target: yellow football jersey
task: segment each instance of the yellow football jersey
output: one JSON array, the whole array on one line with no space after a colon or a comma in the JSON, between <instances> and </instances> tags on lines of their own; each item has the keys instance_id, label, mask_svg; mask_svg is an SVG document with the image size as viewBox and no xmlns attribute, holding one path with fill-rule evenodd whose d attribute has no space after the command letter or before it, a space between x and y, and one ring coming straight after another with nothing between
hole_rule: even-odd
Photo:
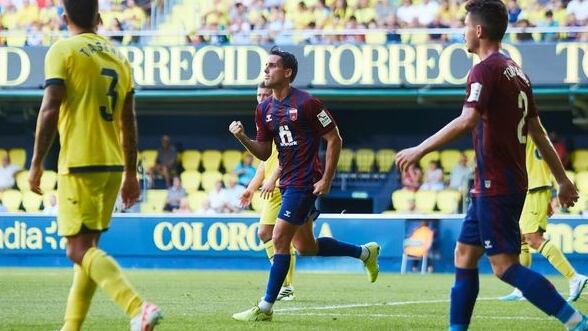
<instances>
[{"instance_id":1,"label":"yellow football jersey","mask_svg":"<svg viewBox=\"0 0 588 331\"><path fill-rule=\"evenodd\" d=\"M529 190L541 187L552 186L552 175L550 170L547 164L543 159L538 149L530 136L527 136L526 151L526 164L528 179L528 188Z\"/></svg>"},{"instance_id":2,"label":"yellow football jersey","mask_svg":"<svg viewBox=\"0 0 588 331\"><path fill-rule=\"evenodd\" d=\"M272 175L275 170L279 165L278 153L276 145L272 141L272 151L270 156L265 162L264 174L264 178L268 178Z\"/></svg>"},{"instance_id":3,"label":"yellow football jersey","mask_svg":"<svg viewBox=\"0 0 588 331\"><path fill-rule=\"evenodd\" d=\"M45 58L45 84L64 84L66 93L60 108L58 124L61 147L59 158L59 173L98 171L122 171L124 162L121 141L121 114L126 96L134 91L130 65L124 56L105 38L93 33L84 33L57 42L50 48Z\"/></svg>"}]
</instances>

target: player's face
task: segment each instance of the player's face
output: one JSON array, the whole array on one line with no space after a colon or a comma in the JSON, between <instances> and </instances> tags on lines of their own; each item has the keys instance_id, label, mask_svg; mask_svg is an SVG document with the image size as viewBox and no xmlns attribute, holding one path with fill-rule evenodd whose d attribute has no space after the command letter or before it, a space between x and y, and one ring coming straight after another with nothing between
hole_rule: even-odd
<instances>
[{"instance_id":1,"label":"player's face","mask_svg":"<svg viewBox=\"0 0 588 331\"><path fill-rule=\"evenodd\" d=\"M258 87L256 95L257 99L257 102L260 103L262 102L272 94L272 90L267 88L260 88Z\"/></svg>"},{"instance_id":2,"label":"player's face","mask_svg":"<svg viewBox=\"0 0 588 331\"><path fill-rule=\"evenodd\" d=\"M286 84L289 84L289 75L287 78L286 74L291 70L284 68L282 60L280 56L271 54L269 56L265 66L264 73L265 73L264 80L265 85L269 88L273 88L280 87Z\"/></svg>"},{"instance_id":3,"label":"player's face","mask_svg":"<svg viewBox=\"0 0 588 331\"><path fill-rule=\"evenodd\" d=\"M479 47L479 43L478 30L480 29L479 25L475 24L472 20L471 14L467 14L465 20L465 26L464 37L466 45L468 52L472 53L476 53Z\"/></svg>"}]
</instances>

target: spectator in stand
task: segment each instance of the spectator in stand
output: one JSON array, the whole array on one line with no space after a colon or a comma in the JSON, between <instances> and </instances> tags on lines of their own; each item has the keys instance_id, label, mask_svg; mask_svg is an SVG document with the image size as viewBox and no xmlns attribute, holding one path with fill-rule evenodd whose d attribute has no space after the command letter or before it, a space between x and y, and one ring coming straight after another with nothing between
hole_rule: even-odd
<instances>
[{"instance_id":1,"label":"spectator in stand","mask_svg":"<svg viewBox=\"0 0 588 331\"><path fill-rule=\"evenodd\" d=\"M544 20L540 22L538 26L543 27L558 27L558 23L554 18L553 11L548 9L545 13L545 18ZM558 34L556 33L543 33L541 36L542 41L549 42L554 42L558 40Z\"/></svg>"},{"instance_id":2,"label":"spectator in stand","mask_svg":"<svg viewBox=\"0 0 588 331\"><path fill-rule=\"evenodd\" d=\"M396 14L394 13L390 13L387 18L385 23L385 27L388 31L386 37L386 41L389 43L400 43L401 41L401 35L396 32L396 30L400 28L400 26L397 20Z\"/></svg>"},{"instance_id":3,"label":"spectator in stand","mask_svg":"<svg viewBox=\"0 0 588 331\"><path fill-rule=\"evenodd\" d=\"M459 191L463 193L467 190L467 183L472 173L472 169L468 166L468 162L467 155L462 152L459 159L457 163L452 170L450 176L449 187L450 189Z\"/></svg>"},{"instance_id":4,"label":"spectator in stand","mask_svg":"<svg viewBox=\"0 0 588 331\"><path fill-rule=\"evenodd\" d=\"M508 16L508 18L509 24L513 25L517 22L522 11L522 10L519 6L516 0L509 0L507 4Z\"/></svg>"},{"instance_id":5,"label":"spectator in stand","mask_svg":"<svg viewBox=\"0 0 588 331\"><path fill-rule=\"evenodd\" d=\"M185 198L180 199L180 202L178 208L173 209L173 213L180 214L190 214L193 212L190 206L189 200L187 197L183 197Z\"/></svg>"},{"instance_id":6,"label":"spectator in stand","mask_svg":"<svg viewBox=\"0 0 588 331\"><path fill-rule=\"evenodd\" d=\"M423 175L420 166L416 165L411 165L406 173L402 174L402 182L403 188L412 191L416 191L420 188Z\"/></svg>"},{"instance_id":7,"label":"spectator in stand","mask_svg":"<svg viewBox=\"0 0 588 331\"><path fill-rule=\"evenodd\" d=\"M19 166L12 164L9 155L5 154L2 159L2 164L0 167L0 192L5 190L14 187L15 183L15 178L16 174L23 170Z\"/></svg>"},{"instance_id":8,"label":"spectator in stand","mask_svg":"<svg viewBox=\"0 0 588 331\"><path fill-rule=\"evenodd\" d=\"M406 27L412 24L416 20L418 20L418 10L416 6L414 6L412 0L403 0L401 6L397 10L396 15L398 20L401 27Z\"/></svg>"},{"instance_id":9,"label":"spectator in stand","mask_svg":"<svg viewBox=\"0 0 588 331\"><path fill-rule=\"evenodd\" d=\"M238 184L246 187L255 175L256 169L252 164L253 160L253 156L248 153L243 156L243 160L237 165L233 171L233 174L237 176L238 180Z\"/></svg>"},{"instance_id":10,"label":"spectator in stand","mask_svg":"<svg viewBox=\"0 0 588 331\"><path fill-rule=\"evenodd\" d=\"M450 0L443 0L440 5L438 11L438 17L440 18L440 22L446 26L450 26L455 18L457 9L454 3L449 1Z\"/></svg>"},{"instance_id":11,"label":"spectator in stand","mask_svg":"<svg viewBox=\"0 0 588 331\"><path fill-rule=\"evenodd\" d=\"M163 209L167 211L172 211L180 207L180 201L188 195L182 185L180 178L176 176L173 177L173 182L172 186L168 188L166 203Z\"/></svg>"},{"instance_id":12,"label":"spectator in stand","mask_svg":"<svg viewBox=\"0 0 588 331\"><path fill-rule=\"evenodd\" d=\"M124 30L123 26L119 19L113 16L112 21L110 27L107 31L112 32L122 33ZM122 44L124 38L121 34L116 36L111 36L110 38L114 43L118 45Z\"/></svg>"},{"instance_id":13,"label":"spectator in stand","mask_svg":"<svg viewBox=\"0 0 588 331\"><path fill-rule=\"evenodd\" d=\"M578 39L579 33L575 32L565 32L567 33L562 33L562 38L560 39L567 41L575 41ZM581 25L578 23L574 14L569 14L567 17L565 26L568 27L577 27Z\"/></svg>"},{"instance_id":14,"label":"spectator in stand","mask_svg":"<svg viewBox=\"0 0 588 331\"><path fill-rule=\"evenodd\" d=\"M208 199L211 208L217 213L222 213L226 212L227 203L228 201L226 191L223 186L223 182L219 180L215 185L215 187L209 192Z\"/></svg>"},{"instance_id":15,"label":"spectator in stand","mask_svg":"<svg viewBox=\"0 0 588 331\"><path fill-rule=\"evenodd\" d=\"M197 215L212 215L216 214L216 211L211 207L210 200L208 199L204 199L202 202L202 206L194 213Z\"/></svg>"},{"instance_id":16,"label":"spectator in stand","mask_svg":"<svg viewBox=\"0 0 588 331\"><path fill-rule=\"evenodd\" d=\"M231 176L228 182L228 186L225 191L227 203L226 208L228 212L235 213L242 211L241 203L240 199L245 190L245 187L238 184L236 176Z\"/></svg>"},{"instance_id":17,"label":"spectator in stand","mask_svg":"<svg viewBox=\"0 0 588 331\"><path fill-rule=\"evenodd\" d=\"M375 19L378 24L384 24L387 20L390 14L394 14L395 16L396 10L396 9L392 3L390 1L386 0L377 0L377 2L374 7L374 10L376 15Z\"/></svg>"},{"instance_id":18,"label":"spectator in stand","mask_svg":"<svg viewBox=\"0 0 588 331\"><path fill-rule=\"evenodd\" d=\"M313 14L313 20L315 23L317 27L322 29L327 21L331 13L329 8L325 5L325 0L318 0L315 5L314 7Z\"/></svg>"},{"instance_id":19,"label":"spectator in stand","mask_svg":"<svg viewBox=\"0 0 588 331\"><path fill-rule=\"evenodd\" d=\"M441 19L438 15L431 23L426 26L430 29L435 28L448 28L450 27L446 25L441 22ZM447 35L443 34L430 34L429 36L429 40L431 41L440 42L444 42L448 39Z\"/></svg>"},{"instance_id":20,"label":"spectator in stand","mask_svg":"<svg viewBox=\"0 0 588 331\"><path fill-rule=\"evenodd\" d=\"M549 138L554 147L554 148L562 163L565 169L571 169L571 162L567 148L565 144L561 141L557 132L552 130L549 134Z\"/></svg>"},{"instance_id":21,"label":"spectator in stand","mask_svg":"<svg viewBox=\"0 0 588 331\"><path fill-rule=\"evenodd\" d=\"M149 171L151 178L153 184L156 175L161 175L164 179L167 188L171 185L171 179L176 173L178 154L176 148L171 144L171 140L168 135L164 135L161 139L161 147L158 149L155 166Z\"/></svg>"},{"instance_id":22,"label":"spectator in stand","mask_svg":"<svg viewBox=\"0 0 588 331\"><path fill-rule=\"evenodd\" d=\"M462 43L464 39L463 33L456 33L448 35L448 42L453 43ZM454 19L450 25L450 27L455 29L459 29L464 27L464 22L460 19Z\"/></svg>"},{"instance_id":23,"label":"spectator in stand","mask_svg":"<svg viewBox=\"0 0 588 331\"><path fill-rule=\"evenodd\" d=\"M434 0L424 0L420 5L416 7L417 9L417 13L418 21L419 25L424 27L432 24L434 20L438 17L439 9L439 4Z\"/></svg>"},{"instance_id":24,"label":"spectator in stand","mask_svg":"<svg viewBox=\"0 0 588 331\"><path fill-rule=\"evenodd\" d=\"M567 13L574 15L577 21L578 25L583 26L588 22L588 0L571 0L567 5Z\"/></svg>"},{"instance_id":25,"label":"spectator in stand","mask_svg":"<svg viewBox=\"0 0 588 331\"><path fill-rule=\"evenodd\" d=\"M424 181L420 188L421 190L428 191L440 191L444 189L444 184L443 180L444 174L439 162L440 161L431 161L427 170L424 176Z\"/></svg>"},{"instance_id":26,"label":"spectator in stand","mask_svg":"<svg viewBox=\"0 0 588 331\"><path fill-rule=\"evenodd\" d=\"M519 42L533 42L534 40L532 34L533 33L525 32L520 32L516 34L516 40ZM516 22L515 26L518 28L527 28L532 27L530 23L527 19L520 19L520 20Z\"/></svg>"},{"instance_id":27,"label":"spectator in stand","mask_svg":"<svg viewBox=\"0 0 588 331\"><path fill-rule=\"evenodd\" d=\"M48 200L49 204L46 206L44 206L43 213L46 214L53 215L57 215L58 211L57 199L55 194L51 194Z\"/></svg>"}]
</instances>

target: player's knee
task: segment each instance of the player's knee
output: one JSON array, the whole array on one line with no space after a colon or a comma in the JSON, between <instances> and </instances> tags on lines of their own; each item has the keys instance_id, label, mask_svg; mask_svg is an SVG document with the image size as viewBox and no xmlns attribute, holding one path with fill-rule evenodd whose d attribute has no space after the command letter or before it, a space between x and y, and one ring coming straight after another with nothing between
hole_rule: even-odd
<instances>
[{"instance_id":1,"label":"player's knee","mask_svg":"<svg viewBox=\"0 0 588 331\"><path fill-rule=\"evenodd\" d=\"M538 250L541 246L544 240L542 236L543 235L531 234L529 235L525 235L525 242L532 248L536 250Z\"/></svg>"},{"instance_id":2,"label":"player's knee","mask_svg":"<svg viewBox=\"0 0 588 331\"><path fill-rule=\"evenodd\" d=\"M289 253L290 246L290 242L288 241L286 236L279 233L274 233L272 239L274 247L274 250L276 254L285 254Z\"/></svg>"},{"instance_id":3,"label":"player's knee","mask_svg":"<svg viewBox=\"0 0 588 331\"><path fill-rule=\"evenodd\" d=\"M265 243L266 242L272 240L272 235L273 229L267 227L263 227L263 226L258 229L258 236L261 241Z\"/></svg>"},{"instance_id":4,"label":"player's knee","mask_svg":"<svg viewBox=\"0 0 588 331\"><path fill-rule=\"evenodd\" d=\"M296 246L295 248L298 255L303 256L316 256L318 252L318 246L314 247L311 245L302 245L300 246Z\"/></svg>"},{"instance_id":5,"label":"player's knee","mask_svg":"<svg viewBox=\"0 0 588 331\"><path fill-rule=\"evenodd\" d=\"M470 251L465 246L457 244L454 253L454 260L455 266L462 268L475 268L477 265L477 261L472 261L474 260Z\"/></svg>"},{"instance_id":6,"label":"player's knee","mask_svg":"<svg viewBox=\"0 0 588 331\"><path fill-rule=\"evenodd\" d=\"M83 264L82 263L83 257L86 251L79 248L78 246L68 245L67 247L66 254L69 259L73 262L79 265Z\"/></svg>"}]
</instances>

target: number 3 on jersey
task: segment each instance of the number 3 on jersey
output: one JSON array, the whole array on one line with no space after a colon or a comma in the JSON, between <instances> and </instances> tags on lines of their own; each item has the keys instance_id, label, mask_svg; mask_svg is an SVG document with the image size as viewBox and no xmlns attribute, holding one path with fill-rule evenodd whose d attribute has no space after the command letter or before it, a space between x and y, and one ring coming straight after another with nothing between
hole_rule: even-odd
<instances>
[{"instance_id":1,"label":"number 3 on jersey","mask_svg":"<svg viewBox=\"0 0 588 331\"><path fill-rule=\"evenodd\" d=\"M118 82L118 74L115 70L107 68L103 68L101 71L101 75L108 77L107 78L111 78L110 84L106 95L111 98L110 107L106 106L100 106L99 108L101 117L106 121L113 121L113 113L116 108L117 98L118 100L118 95L115 90Z\"/></svg>"},{"instance_id":2,"label":"number 3 on jersey","mask_svg":"<svg viewBox=\"0 0 588 331\"><path fill-rule=\"evenodd\" d=\"M521 91L520 92L518 98L518 108L522 110L523 111L523 115L518 124L517 129L517 135L518 139L521 144L526 144L527 140L527 138L523 131L528 111L528 98L525 92Z\"/></svg>"}]
</instances>

